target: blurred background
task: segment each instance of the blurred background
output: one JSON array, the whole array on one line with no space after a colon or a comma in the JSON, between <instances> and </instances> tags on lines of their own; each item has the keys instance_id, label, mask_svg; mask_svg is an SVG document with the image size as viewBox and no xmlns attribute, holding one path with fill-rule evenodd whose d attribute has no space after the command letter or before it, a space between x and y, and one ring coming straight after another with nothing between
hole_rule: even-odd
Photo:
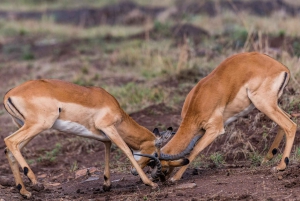
<instances>
[{"instance_id":1,"label":"blurred background","mask_svg":"<svg viewBox=\"0 0 300 201\"><path fill-rule=\"evenodd\" d=\"M137 0L126 1L116 0L0 0L0 98L10 89L28 80L44 78L59 79L87 86L100 86L116 97L123 109L142 125L151 130L155 127L162 129L172 126L177 129L181 121L180 116L181 108L186 95L197 82L209 73L226 58L239 52L256 51L265 53L281 62L289 68L292 76L284 94L280 100L281 107L290 114L299 115L300 109L299 89L300 85L300 1L290 0L154 0L151 1ZM277 128L267 117L255 110L248 117L242 118L225 129L228 135L221 136L208 148L194 165L204 165L203 160L216 161L220 164L229 161L246 159L257 165L271 143ZM78 153L88 154L103 151L102 145L88 140L62 135L54 131L49 131L47 137L40 135L24 150L24 154L33 166L41 165L41 161L54 164L67 153L69 157L65 163L70 165L69 169L83 167L85 159L76 158ZM0 110L0 139L4 138L16 130L1 103ZM297 136L293 150L293 156L296 162L300 157L299 139ZM115 163L126 160L120 151L115 147L113 151ZM0 160L4 168L8 168L5 157L1 156ZM38 142L43 139L49 145L43 146ZM0 149L5 149L4 141L0 140ZM293 117L294 121L299 124L299 118ZM103 161L94 163L100 166Z\"/></svg>"}]
</instances>

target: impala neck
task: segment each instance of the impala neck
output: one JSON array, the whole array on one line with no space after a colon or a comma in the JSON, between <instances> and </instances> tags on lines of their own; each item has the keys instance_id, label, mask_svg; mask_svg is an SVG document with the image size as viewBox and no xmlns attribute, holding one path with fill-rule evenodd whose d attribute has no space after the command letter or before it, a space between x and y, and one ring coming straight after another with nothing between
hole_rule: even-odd
<instances>
[{"instance_id":1,"label":"impala neck","mask_svg":"<svg viewBox=\"0 0 300 201\"><path fill-rule=\"evenodd\" d=\"M131 149L136 150L140 150L144 152L142 153L145 153L151 154L155 152L155 140L156 138L154 134L150 131L144 127L139 125L138 123L134 121L131 117L126 114L123 115L123 120L117 127L118 131L121 135L126 143ZM146 153L145 150L145 149L147 149Z\"/></svg>"}]
</instances>

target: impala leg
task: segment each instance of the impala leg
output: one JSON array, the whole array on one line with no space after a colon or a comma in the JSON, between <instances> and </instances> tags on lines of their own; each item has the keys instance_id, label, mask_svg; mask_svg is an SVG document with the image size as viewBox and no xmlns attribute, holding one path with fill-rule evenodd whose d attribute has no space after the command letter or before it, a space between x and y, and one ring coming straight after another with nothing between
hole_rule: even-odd
<instances>
[{"instance_id":1,"label":"impala leg","mask_svg":"<svg viewBox=\"0 0 300 201\"><path fill-rule=\"evenodd\" d=\"M278 106L278 105L272 107L269 105L265 105L265 107L262 107L258 106L257 108L267 115L272 120L279 125L284 132L286 136L286 143L285 147L281 161L277 167L274 167L274 170L284 170L288 164L289 163L289 159L290 153L291 152L294 140L297 127L297 126L286 114L286 113L281 110ZM276 136L275 141L277 137L278 141L282 134L279 134L279 136ZM273 144L277 145L278 142L275 142Z\"/></svg>"},{"instance_id":2,"label":"impala leg","mask_svg":"<svg viewBox=\"0 0 300 201\"><path fill-rule=\"evenodd\" d=\"M122 150L129 159L134 167L136 169L140 176L142 180L145 184L154 187L152 188L157 188L158 186L158 185L150 180L145 174L134 158L131 151L127 145L118 133L115 127L113 126L109 126L111 127L101 128L101 129L111 140L113 142Z\"/></svg>"},{"instance_id":3,"label":"impala leg","mask_svg":"<svg viewBox=\"0 0 300 201\"><path fill-rule=\"evenodd\" d=\"M43 130L36 127L29 127L25 125L22 127L17 131L13 134L5 138L4 140L7 147L6 150L6 156L8 160L14 176L17 187L22 195L26 196L27 198L31 197L31 193L26 190L23 182L21 178L19 169L18 164L21 166L25 174L33 184L33 185L37 185L38 183L34 174L30 168L26 161L23 157L20 151L20 149L26 145L33 137Z\"/></svg>"},{"instance_id":4,"label":"impala leg","mask_svg":"<svg viewBox=\"0 0 300 201\"><path fill-rule=\"evenodd\" d=\"M166 179L167 181L169 179L171 175L175 168L176 167L170 167L165 171L164 172Z\"/></svg>"},{"instance_id":5,"label":"impala leg","mask_svg":"<svg viewBox=\"0 0 300 201\"><path fill-rule=\"evenodd\" d=\"M285 133L283 129L280 127L279 126L277 133L273 142L267 154L263 160L262 163L264 163L270 160L277 154L279 145L282 140ZM282 110L281 110L284 114L290 118L291 118L291 115Z\"/></svg>"},{"instance_id":6,"label":"impala leg","mask_svg":"<svg viewBox=\"0 0 300 201\"><path fill-rule=\"evenodd\" d=\"M111 187L110 170L109 163L110 165L110 158L111 146L111 142L104 142L105 146L105 162L104 179L103 190L105 191L109 191Z\"/></svg>"},{"instance_id":7,"label":"impala leg","mask_svg":"<svg viewBox=\"0 0 300 201\"><path fill-rule=\"evenodd\" d=\"M14 177L17 189L19 190L22 195L27 197L27 198L31 197L31 193L26 190L20 174L19 167L19 165L12 153L10 152L8 148L6 148L5 151L6 158L7 158L11 169Z\"/></svg>"},{"instance_id":8,"label":"impala leg","mask_svg":"<svg viewBox=\"0 0 300 201\"><path fill-rule=\"evenodd\" d=\"M278 131L272 144L267 154L264 158L262 162L263 163L264 163L270 160L277 154L279 145L283 138L284 134L285 134L283 129L280 127L279 126Z\"/></svg>"},{"instance_id":9,"label":"impala leg","mask_svg":"<svg viewBox=\"0 0 300 201\"><path fill-rule=\"evenodd\" d=\"M289 115L278 107L276 98L270 98L267 100L262 97L267 97L265 96L271 97L275 93L271 91L270 90L270 94L265 94L265 92L262 96L261 93L257 92L253 94L249 92L248 95L251 100L256 107L258 109L265 114L272 120L280 126L280 127L284 132L286 136L286 143L285 147L281 161L277 166L272 169L276 171L285 169L289 162L289 158L292 148L294 140L297 127L297 125L290 119L290 115ZM280 142L281 135L282 135L279 130L279 134L275 137L276 142L272 143L276 145ZM268 102L269 99L272 102ZM275 102L271 100L276 100Z\"/></svg>"},{"instance_id":10,"label":"impala leg","mask_svg":"<svg viewBox=\"0 0 300 201\"><path fill-rule=\"evenodd\" d=\"M198 142L195 146L188 158L190 162L191 163L199 153L216 139L216 137L220 135L224 131L222 122L221 124L219 123L214 125L219 125L221 126L217 128L219 128L221 127L222 129L218 129L215 127L208 128L203 136ZM170 180L172 182L174 182L180 179L188 167L188 165L184 165L186 166L182 166Z\"/></svg>"}]
</instances>

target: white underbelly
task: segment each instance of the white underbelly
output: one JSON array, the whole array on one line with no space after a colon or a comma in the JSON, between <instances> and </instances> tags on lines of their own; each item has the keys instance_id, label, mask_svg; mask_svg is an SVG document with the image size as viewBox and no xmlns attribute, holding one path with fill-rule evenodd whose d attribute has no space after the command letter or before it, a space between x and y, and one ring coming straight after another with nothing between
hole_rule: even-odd
<instances>
[{"instance_id":1,"label":"white underbelly","mask_svg":"<svg viewBox=\"0 0 300 201\"><path fill-rule=\"evenodd\" d=\"M102 141L109 141L109 139L103 132L96 134L92 132L84 126L75 122L67 121L59 119L57 119L53 125L52 128L60 131L88 138L90 138Z\"/></svg>"},{"instance_id":2,"label":"white underbelly","mask_svg":"<svg viewBox=\"0 0 300 201\"><path fill-rule=\"evenodd\" d=\"M234 115L235 116L230 117L225 121L224 125L228 125L230 123L234 121L240 117L245 116L251 112L255 107L253 104L250 104L249 106L239 113Z\"/></svg>"}]
</instances>

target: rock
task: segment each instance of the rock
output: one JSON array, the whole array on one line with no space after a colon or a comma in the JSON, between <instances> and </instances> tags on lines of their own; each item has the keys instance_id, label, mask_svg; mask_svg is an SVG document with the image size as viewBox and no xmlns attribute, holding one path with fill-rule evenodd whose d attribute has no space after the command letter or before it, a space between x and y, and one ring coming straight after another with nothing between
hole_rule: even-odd
<instances>
[{"instance_id":1,"label":"rock","mask_svg":"<svg viewBox=\"0 0 300 201\"><path fill-rule=\"evenodd\" d=\"M43 179L41 178L46 178L47 176L47 174L41 174L43 175L39 175L36 177Z\"/></svg>"},{"instance_id":2,"label":"rock","mask_svg":"<svg viewBox=\"0 0 300 201\"><path fill-rule=\"evenodd\" d=\"M283 178L280 174L278 177L278 180L282 180Z\"/></svg>"},{"instance_id":3,"label":"rock","mask_svg":"<svg viewBox=\"0 0 300 201\"><path fill-rule=\"evenodd\" d=\"M194 188L198 185L195 183L184 183L186 184L182 184L175 187L177 189L189 189Z\"/></svg>"},{"instance_id":4,"label":"rock","mask_svg":"<svg viewBox=\"0 0 300 201\"><path fill-rule=\"evenodd\" d=\"M97 168L95 167L89 167L91 168L87 168L79 170L75 172L75 179L76 179L83 176L88 175L97 171Z\"/></svg>"}]
</instances>

